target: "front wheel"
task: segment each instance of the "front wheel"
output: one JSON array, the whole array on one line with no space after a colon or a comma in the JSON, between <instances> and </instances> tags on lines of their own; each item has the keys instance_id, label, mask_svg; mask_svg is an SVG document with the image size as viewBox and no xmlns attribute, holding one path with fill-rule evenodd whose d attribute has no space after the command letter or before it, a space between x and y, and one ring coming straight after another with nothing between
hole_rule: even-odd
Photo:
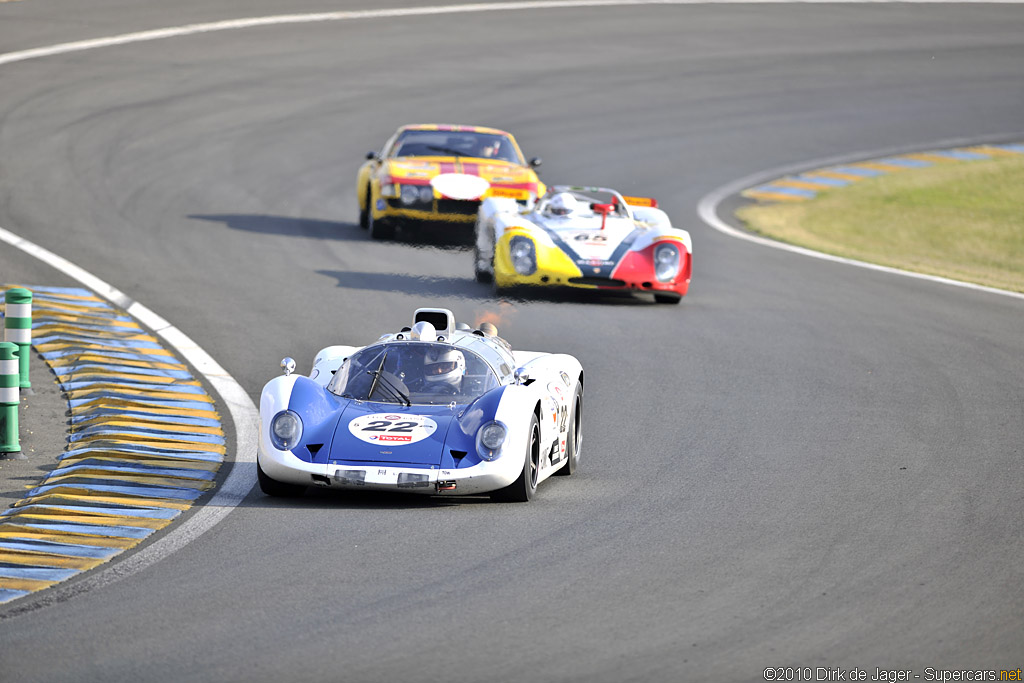
<instances>
[{"instance_id":1,"label":"front wheel","mask_svg":"<svg viewBox=\"0 0 1024 683\"><path fill-rule=\"evenodd\" d=\"M294 497L302 495L305 490L304 486L280 482L271 478L261 469L257 458L257 476L259 487L264 494L275 497Z\"/></svg>"},{"instance_id":2,"label":"front wheel","mask_svg":"<svg viewBox=\"0 0 1024 683\"><path fill-rule=\"evenodd\" d=\"M479 246L474 246L474 262L475 280L479 283L489 283L493 281L493 272L489 272L481 267L481 257L479 249Z\"/></svg>"},{"instance_id":3,"label":"front wheel","mask_svg":"<svg viewBox=\"0 0 1024 683\"><path fill-rule=\"evenodd\" d=\"M529 502L534 496L537 488L540 466L540 430L537 418L535 414L531 416L528 444L525 455L523 468L515 482L507 487L491 493L492 500L506 502Z\"/></svg>"},{"instance_id":4,"label":"front wheel","mask_svg":"<svg viewBox=\"0 0 1024 683\"><path fill-rule=\"evenodd\" d=\"M364 208L361 208L359 214L359 226L364 229L368 229L369 225L369 215L371 207L372 196L368 186L365 198L365 204Z\"/></svg>"},{"instance_id":5,"label":"front wheel","mask_svg":"<svg viewBox=\"0 0 1024 683\"><path fill-rule=\"evenodd\" d=\"M580 455L582 438L582 408L583 394L582 383L578 383L571 413L569 417L568 428L569 429L566 443L567 463L554 473L557 475L568 476L574 474L578 467Z\"/></svg>"},{"instance_id":6,"label":"front wheel","mask_svg":"<svg viewBox=\"0 0 1024 683\"><path fill-rule=\"evenodd\" d=\"M387 239L392 239L394 236L394 230L392 226L384 221L375 219L372 207L368 207L367 222L367 227L371 238L376 240Z\"/></svg>"}]
</instances>

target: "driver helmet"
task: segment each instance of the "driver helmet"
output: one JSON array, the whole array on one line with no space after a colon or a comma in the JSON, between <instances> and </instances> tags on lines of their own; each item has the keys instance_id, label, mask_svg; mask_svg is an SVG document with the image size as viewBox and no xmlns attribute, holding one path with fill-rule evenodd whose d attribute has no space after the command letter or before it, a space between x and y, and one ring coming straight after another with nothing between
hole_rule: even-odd
<instances>
[{"instance_id":1,"label":"driver helmet","mask_svg":"<svg viewBox=\"0 0 1024 683\"><path fill-rule=\"evenodd\" d=\"M459 387L462 378L465 374L466 366L464 354L456 348L433 348L427 351L424 361L424 378L428 385L436 385L445 384L455 388Z\"/></svg>"},{"instance_id":2,"label":"driver helmet","mask_svg":"<svg viewBox=\"0 0 1024 683\"><path fill-rule=\"evenodd\" d=\"M566 216L574 212L577 208L577 200L571 193L563 192L555 195L549 203L547 208L549 213L556 216Z\"/></svg>"}]
</instances>

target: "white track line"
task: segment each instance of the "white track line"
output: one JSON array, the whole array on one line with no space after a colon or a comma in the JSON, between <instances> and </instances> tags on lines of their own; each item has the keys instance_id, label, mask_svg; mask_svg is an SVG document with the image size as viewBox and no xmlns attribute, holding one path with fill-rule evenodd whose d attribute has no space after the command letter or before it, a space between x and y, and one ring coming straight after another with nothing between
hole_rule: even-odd
<instances>
[{"instance_id":1,"label":"white track line","mask_svg":"<svg viewBox=\"0 0 1024 683\"><path fill-rule=\"evenodd\" d=\"M960 147L1012 139L1018 140L1024 137L1024 132L992 136L943 140L928 144L869 151L815 160L764 171L732 182L710 193L701 199L698 205L698 214L706 224L725 234L761 245L815 258L877 271L1024 300L1024 294L942 277L913 272L832 255L776 241L735 228L718 216L718 207L722 201L747 189L781 177L810 170L920 151L927 151Z\"/></svg>"}]
</instances>

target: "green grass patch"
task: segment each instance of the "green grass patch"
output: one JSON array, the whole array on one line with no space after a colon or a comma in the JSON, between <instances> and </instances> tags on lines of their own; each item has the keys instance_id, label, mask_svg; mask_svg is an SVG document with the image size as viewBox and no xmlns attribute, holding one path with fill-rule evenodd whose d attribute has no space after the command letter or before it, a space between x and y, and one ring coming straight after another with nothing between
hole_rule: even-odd
<instances>
[{"instance_id":1,"label":"green grass patch","mask_svg":"<svg viewBox=\"0 0 1024 683\"><path fill-rule=\"evenodd\" d=\"M823 192L814 199L802 202L750 205L736 213L751 231L777 240L844 257L1016 291L1024 293L1024 157L1005 157L996 159L964 162L940 162L930 167L902 170Z\"/></svg>"}]
</instances>

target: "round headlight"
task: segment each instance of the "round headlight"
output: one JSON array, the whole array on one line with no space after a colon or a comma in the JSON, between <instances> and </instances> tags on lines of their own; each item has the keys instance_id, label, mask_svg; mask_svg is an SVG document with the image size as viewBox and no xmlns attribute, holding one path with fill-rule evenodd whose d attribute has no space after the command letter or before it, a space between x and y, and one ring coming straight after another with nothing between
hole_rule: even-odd
<instances>
[{"instance_id":1,"label":"round headlight","mask_svg":"<svg viewBox=\"0 0 1024 683\"><path fill-rule=\"evenodd\" d=\"M536 258L535 247L533 241L523 236L514 236L510 243L510 257L513 267L518 274L523 275L529 275L536 272Z\"/></svg>"},{"instance_id":2,"label":"round headlight","mask_svg":"<svg viewBox=\"0 0 1024 683\"><path fill-rule=\"evenodd\" d=\"M408 205L418 202L420 199L420 189L418 186L410 185L403 185L401 188L401 192L400 197L403 204Z\"/></svg>"},{"instance_id":3,"label":"round headlight","mask_svg":"<svg viewBox=\"0 0 1024 683\"><path fill-rule=\"evenodd\" d=\"M666 243L660 245L656 248L654 253L655 271L656 278L662 282L666 282L670 281L678 274L679 268L679 250L675 245Z\"/></svg>"},{"instance_id":4,"label":"round headlight","mask_svg":"<svg viewBox=\"0 0 1024 683\"><path fill-rule=\"evenodd\" d=\"M499 456L507 438L507 428L501 422L493 421L482 426L477 433L477 449L478 453L483 460L490 461L494 460Z\"/></svg>"},{"instance_id":5,"label":"round headlight","mask_svg":"<svg viewBox=\"0 0 1024 683\"><path fill-rule=\"evenodd\" d=\"M434 197L433 190L432 186L428 185L420 186L420 201L427 203L432 202Z\"/></svg>"},{"instance_id":6,"label":"round headlight","mask_svg":"<svg viewBox=\"0 0 1024 683\"><path fill-rule=\"evenodd\" d=\"M270 436L272 444L279 450L291 450L298 444L302 434L302 422L298 414L290 410L286 410L278 413L272 418L270 426Z\"/></svg>"}]
</instances>

